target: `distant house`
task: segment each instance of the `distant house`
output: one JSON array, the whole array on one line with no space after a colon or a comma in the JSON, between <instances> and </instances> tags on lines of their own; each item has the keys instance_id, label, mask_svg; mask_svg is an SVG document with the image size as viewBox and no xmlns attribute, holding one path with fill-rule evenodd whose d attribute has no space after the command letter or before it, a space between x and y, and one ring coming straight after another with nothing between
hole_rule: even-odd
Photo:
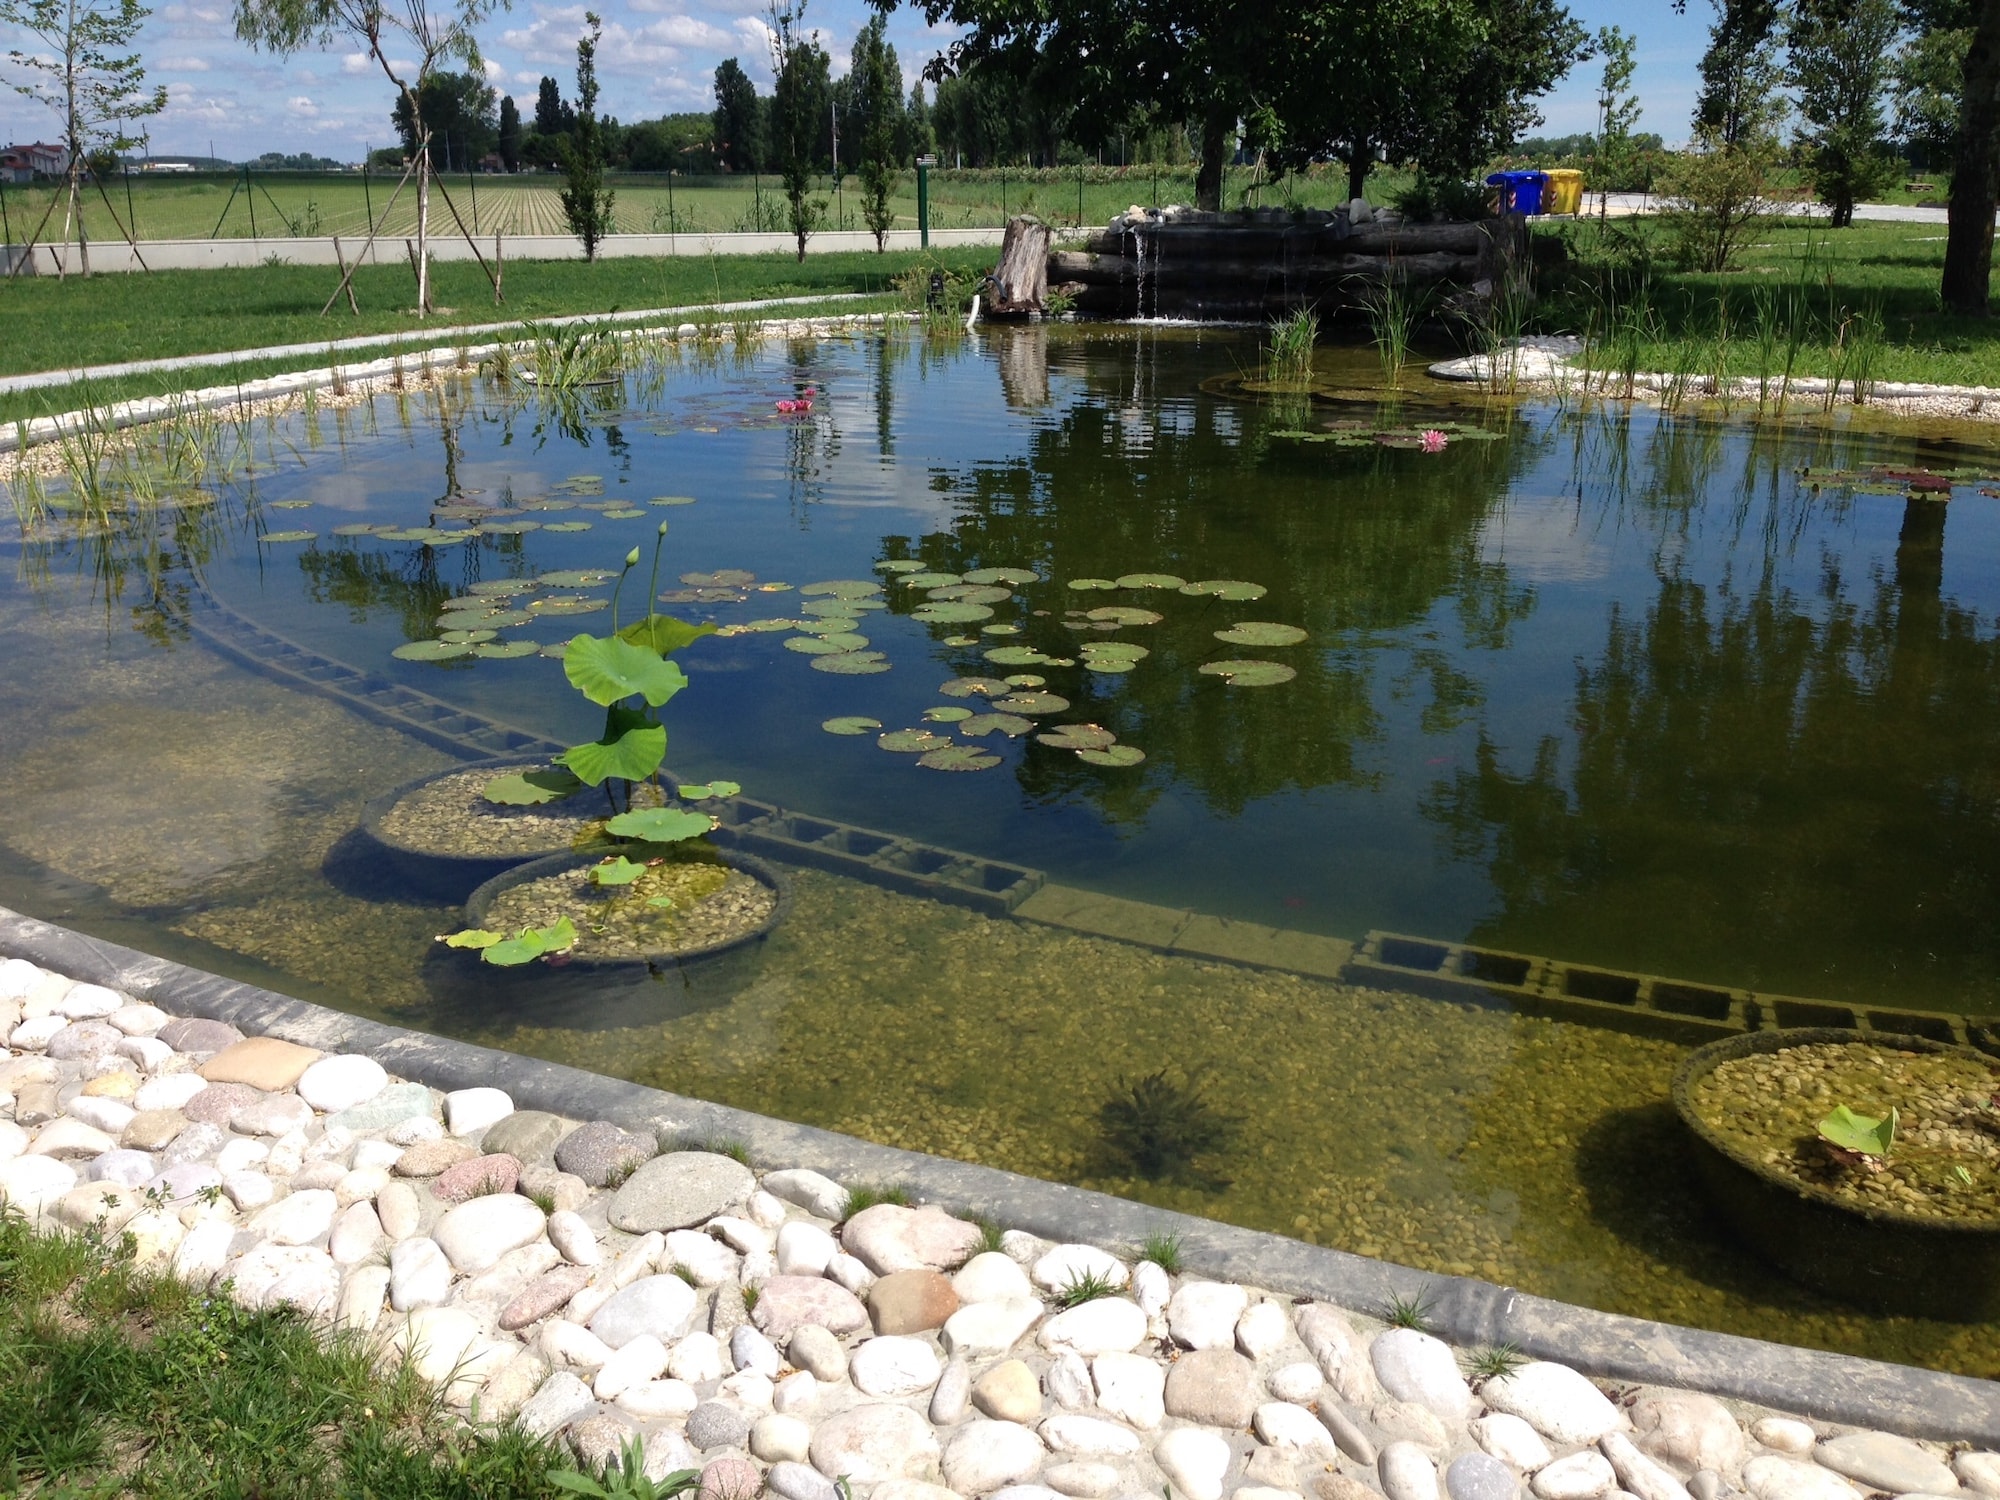
<instances>
[{"instance_id":1,"label":"distant house","mask_svg":"<svg viewBox=\"0 0 2000 1500\"><path fill-rule=\"evenodd\" d=\"M11 183L28 183L37 179L60 176L66 169L68 162L67 150L58 145L36 143L10 146L0 150L0 181Z\"/></svg>"}]
</instances>

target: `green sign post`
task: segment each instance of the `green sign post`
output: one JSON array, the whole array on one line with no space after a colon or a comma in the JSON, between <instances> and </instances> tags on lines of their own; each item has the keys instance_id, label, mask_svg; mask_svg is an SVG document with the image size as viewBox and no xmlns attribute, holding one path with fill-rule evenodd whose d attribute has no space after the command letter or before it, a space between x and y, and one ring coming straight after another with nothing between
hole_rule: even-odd
<instances>
[{"instance_id":1,"label":"green sign post","mask_svg":"<svg viewBox=\"0 0 2000 1500\"><path fill-rule=\"evenodd\" d=\"M929 248L928 189L928 171L936 162L935 156L918 156L916 162L917 184L917 214L919 225L921 248Z\"/></svg>"}]
</instances>

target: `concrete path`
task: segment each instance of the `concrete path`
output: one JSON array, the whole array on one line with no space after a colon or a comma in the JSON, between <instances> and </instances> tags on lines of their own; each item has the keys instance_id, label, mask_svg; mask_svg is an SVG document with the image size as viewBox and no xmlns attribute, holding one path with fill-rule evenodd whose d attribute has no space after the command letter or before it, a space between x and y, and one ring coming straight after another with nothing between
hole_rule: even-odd
<instances>
[{"instance_id":1,"label":"concrete path","mask_svg":"<svg viewBox=\"0 0 2000 1500\"><path fill-rule=\"evenodd\" d=\"M1855 206L1855 218L1860 221L1946 225L1949 211L1941 207L1863 203ZM1638 193L1615 193L1604 195L1585 193L1586 217L1597 214L1600 197L1606 200L1608 214L1612 216L1630 216L1657 212L1661 201L1658 195ZM1821 205L1814 203L1789 203L1776 206L1776 211L1787 216L1810 217L1825 217L1828 211Z\"/></svg>"}]
</instances>

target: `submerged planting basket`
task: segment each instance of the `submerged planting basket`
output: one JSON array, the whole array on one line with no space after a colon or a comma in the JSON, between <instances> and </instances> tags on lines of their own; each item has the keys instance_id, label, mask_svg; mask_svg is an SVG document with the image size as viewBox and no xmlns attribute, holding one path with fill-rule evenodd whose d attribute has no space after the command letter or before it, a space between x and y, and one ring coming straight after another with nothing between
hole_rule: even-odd
<instances>
[{"instance_id":1,"label":"submerged planting basket","mask_svg":"<svg viewBox=\"0 0 2000 1500\"><path fill-rule=\"evenodd\" d=\"M1828 1191L1774 1170L1715 1133L1693 1108L1693 1087L1724 1061L1815 1044L1842 1044L1861 1040L1903 1052L1967 1054L1991 1067L1988 1055L1918 1037L1832 1028L1751 1032L1710 1043L1693 1051L1677 1070L1672 1091L1674 1106L1693 1137L1696 1169L1712 1202L1741 1238L1769 1261L1810 1288L1869 1311L1978 1322L2000 1316L2000 1221L1952 1223L1885 1208L1857 1206Z\"/></svg>"},{"instance_id":2,"label":"submerged planting basket","mask_svg":"<svg viewBox=\"0 0 2000 1500\"><path fill-rule=\"evenodd\" d=\"M762 964L767 940L788 916L793 898L789 879L767 862L732 849L717 849L719 862L752 877L775 893L775 903L757 928L736 937L695 949L630 957L559 956L511 968L484 964L476 951L439 948L432 955L432 983L448 1000L475 1005L485 1020L513 1019L523 1023L597 1030L655 1023L725 1004L750 982ZM521 884L597 863L599 853L567 853L515 866L481 884L465 902L466 926L485 927L493 903L505 892Z\"/></svg>"}]
</instances>

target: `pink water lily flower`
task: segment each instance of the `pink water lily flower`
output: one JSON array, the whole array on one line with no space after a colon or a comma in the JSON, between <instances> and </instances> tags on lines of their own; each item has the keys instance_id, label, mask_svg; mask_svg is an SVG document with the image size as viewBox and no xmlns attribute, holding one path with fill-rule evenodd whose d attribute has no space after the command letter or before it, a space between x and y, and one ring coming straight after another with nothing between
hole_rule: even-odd
<instances>
[{"instance_id":1,"label":"pink water lily flower","mask_svg":"<svg viewBox=\"0 0 2000 1500\"><path fill-rule=\"evenodd\" d=\"M1444 432L1434 429L1428 429L1419 434L1422 451L1429 453L1441 452L1446 448L1448 440Z\"/></svg>"}]
</instances>

